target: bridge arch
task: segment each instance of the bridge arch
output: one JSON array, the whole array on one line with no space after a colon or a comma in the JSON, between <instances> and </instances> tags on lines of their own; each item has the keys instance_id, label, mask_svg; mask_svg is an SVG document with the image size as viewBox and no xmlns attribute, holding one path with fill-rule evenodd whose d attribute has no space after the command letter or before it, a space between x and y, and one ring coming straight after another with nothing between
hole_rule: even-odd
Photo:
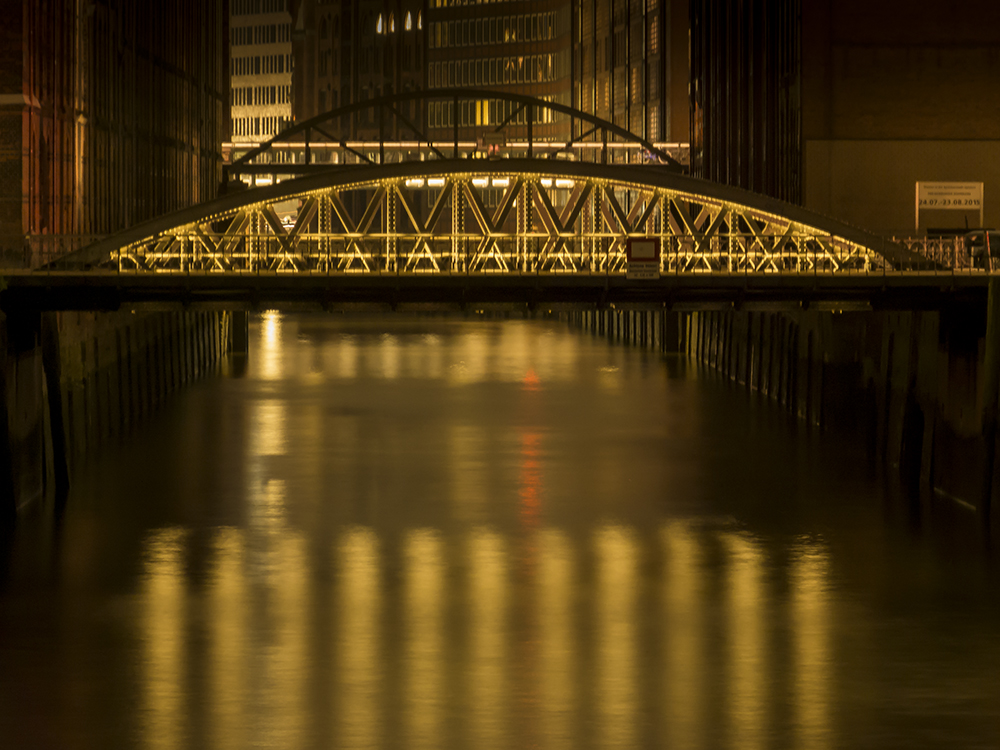
<instances>
[{"instance_id":1,"label":"bridge arch","mask_svg":"<svg viewBox=\"0 0 1000 750\"><path fill-rule=\"evenodd\" d=\"M662 149L652 143L609 121L566 105L526 95L479 88L458 87L404 92L353 103L320 114L292 126L234 160L227 170L233 176L249 171L256 161L272 153L282 144L303 143L306 164L268 164L271 169L292 170L300 174L310 171L309 167L328 168L329 164L311 165L311 153L317 146L334 144L357 157L358 161L372 164L385 162L384 146L390 119L415 138L414 145L423 146L431 156L442 159L459 157L459 132L500 133L512 126L518 114L525 112L525 124L515 126L527 128L525 147L528 157L535 155L535 148L547 143L535 138L534 126L541 126L544 118L536 119L544 111L570 118L570 138L547 150L547 155L552 158L578 144L589 142L603 147L596 155L603 164L607 162L607 143L616 141L634 144L667 168L679 172L685 171L684 166ZM454 108L450 140L431 140L425 108L418 123L400 110L400 105L414 102L424 106L433 101L449 102ZM332 125L347 119L350 130L355 126L353 115L374 111L378 130L379 156L375 160L351 145L356 133L334 132ZM457 125L459 104L463 102L486 102L493 100L511 104L510 114L496 125ZM450 156L441 149L451 149Z\"/></svg>"},{"instance_id":2,"label":"bridge arch","mask_svg":"<svg viewBox=\"0 0 1000 750\"><path fill-rule=\"evenodd\" d=\"M63 267L108 266L125 273L530 274L548 273L623 274L629 237L657 237L661 243L661 274L719 273L741 274L869 272L905 264L909 255L874 235L777 200L673 172L646 167L535 159L476 160L460 159L368 165L326 171L264 187L242 190L131 228L63 259Z\"/></svg>"}]
</instances>

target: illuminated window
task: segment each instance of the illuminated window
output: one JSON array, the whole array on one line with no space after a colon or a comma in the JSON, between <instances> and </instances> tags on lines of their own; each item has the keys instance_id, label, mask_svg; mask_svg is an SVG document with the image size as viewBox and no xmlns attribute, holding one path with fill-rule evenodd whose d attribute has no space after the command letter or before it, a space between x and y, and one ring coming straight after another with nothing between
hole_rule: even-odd
<instances>
[{"instance_id":1,"label":"illuminated window","mask_svg":"<svg viewBox=\"0 0 1000 750\"><path fill-rule=\"evenodd\" d=\"M383 19L381 14L379 14L376 25L376 34L383 34Z\"/></svg>"},{"instance_id":2,"label":"illuminated window","mask_svg":"<svg viewBox=\"0 0 1000 750\"><path fill-rule=\"evenodd\" d=\"M390 33L394 33L395 31L394 14L390 12L389 19L389 31Z\"/></svg>"},{"instance_id":3,"label":"illuminated window","mask_svg":"<svg viewBox=\"0 0 1000 750\"><path fill-rule=\"evenodd\" d=\"M418 11L418 13L417 26L418 30L422 30L422 11Z\"/></svg>"},{"instance_id":4,"label":"illuminated window","mask_svg":"<svg viewBox=\"0 0 1000 750\"><path fill-rule=\"evenodd\" d=\"M412 17L410 12L408 11L405 18L405 30L408 31L412 30Z\"/></svg>"}]
</instances>

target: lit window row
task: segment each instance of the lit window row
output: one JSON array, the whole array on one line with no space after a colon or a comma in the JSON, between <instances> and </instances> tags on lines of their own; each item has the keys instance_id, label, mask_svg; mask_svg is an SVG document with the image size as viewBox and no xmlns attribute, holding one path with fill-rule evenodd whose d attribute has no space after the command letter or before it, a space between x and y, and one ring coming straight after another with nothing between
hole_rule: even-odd
<instances>
[{"instance_id":1,"label":"lit window row","mask_svg":"<svg viewBox=\"0 0 1000 750\"><path fill-rule=\"evenodd\" d=\"M287 0L231 0L231 15L248 15L268 13L288 12L288 7Z\"/></svg>"},{"instance_id":2,"label":"lit window row","mask_svg":"<svg viewBox=\"0 0 1000 750\"><path fill-rule=\"evenodd\" d=\"M292 55L272 55L231 58L231 75L235 76L292 73Z\"/></svg>"},{"instance_id":3,"label":"lit window row","mask_svg":"<svg viewBox=\"0 0 1000 750\"><path fill-rule=\"evenodd\" d=\"M498 125L517 112L508 124L513 125L526 125L528 120L528 112L527 107L518 111L520 104L507 100L490 99L477 101L458 101L458 123L459 127ZM453 127L455 123L455 102L431 102L428 106L428 118L430 127L439 128ZM545 124L555 122L555 113L552 109L537 107L534 116L534 123Z\"/></svg>"},{"instance_id":4,"label":"lit window row","mask_svg":"<svg viewBox=\"0 0 1000 750\"><path fill-rule=\"evenodd\" d=\"M433 62L429 64L429 88L439 88L458 86L500 85L519 83L542 83L557 80L568 76L570 71L569 51L563 52L469 60Z\"/></svg>"},{"instance_id":5,"label":"lit window row","mask_svg":"<svg viewBox=\"0 0 1000 750\"><path fill-rule=\"evenodd\" d=\"M377 34L395 33L397 29L394 13L390 12L385 19L381 13L377 17L375 30ZM414 21L411 12L407 10L403 24L403 30L408 31L414 30ZM416 22L416 30L422 30L422 11L418 11Z\"/></svg>"},{"instance_id":6,"label":"lit window row","mask_svg":"<svg viewBox=\"0 0 1000 750\"><path fill-rule=\"evenodd\" d=\"M549 40L556 37L556 12L537 14L439 22L432 23L429 43L432 48L441 48Z\"/></svg>"},{"instance_id":7,"label":"lit window row","mask_svg":"<svg viewBox=\"0 0 1000 750\"><path fill-rule=\"evenodd\" d=\"M260 86L238 87L231 90L231 105L236 106L250 106L272 104L284 104L290 102L290 86L275 86Z\"/></svg>"},{"instance_id":8,"label":"lit window row","mask_svg":"<svg viewBox=\"0 0 1000 750\"><path fill-rule=\"evenodd\" d=\"M290 24L271 24L251 26L235 27L231 28L231 46L238 46L277 43L287 43L291 41L290 32Z\"/></svg>"},{"instance_id":9,"label":"lit window row","mask_svg":"<svg viewBox=\"0 0 1000 750\"><path fill-rule=\"evenodd\" d=\"M438 8L444 8L474 5L494 4L502 2L508 2L511 0L431 0L431 7Z\"/></svg>"},{"instance_id":10,"label":"lit window row","mask_svg":"<svg viewBox=\"0 0 1000 750\"><path fill-rule=\"evenodd\" d=\"M269 136L277 134L290 125L291 121L287 118L271 116L263 117L242 117L233 119L233 136Z\"/></svg>"}]
</instances>

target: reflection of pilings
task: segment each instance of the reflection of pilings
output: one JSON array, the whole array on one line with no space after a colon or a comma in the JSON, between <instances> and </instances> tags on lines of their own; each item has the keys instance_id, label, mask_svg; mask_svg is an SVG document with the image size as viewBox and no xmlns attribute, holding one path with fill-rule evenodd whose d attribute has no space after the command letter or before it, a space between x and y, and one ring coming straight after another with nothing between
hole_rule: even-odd
<instances>
[{"instance_id":1,"label":"reflection of pilings","mask_svg":"<svg viewBox=\"0 0 1000 750\"><path fill-rule=\"evenodd\" d=\"M565 319L573 326L614 341L661 353L680 353L684 351L689 333L688 314L663 310L623 310L607 308L568 313Z\"/></svg>"},{"instance_id":2,"label":"reflection of pilings","mask_svg":"<svg viewBox=\"0 0 1000 750\"><path fill-rule=\"evenodd\" d=\"M42 499L61 501L68 490L71 468L102 446L122 440L169 395L212 369L229 348L226 313L191 312L137 314L127 311L116 313L86 313L70 312L7 316L0 325L0 402L18 404L15 415L0 415L0 491L5 501L12 498L15 509Z\"/></svg>"}]
</instances>

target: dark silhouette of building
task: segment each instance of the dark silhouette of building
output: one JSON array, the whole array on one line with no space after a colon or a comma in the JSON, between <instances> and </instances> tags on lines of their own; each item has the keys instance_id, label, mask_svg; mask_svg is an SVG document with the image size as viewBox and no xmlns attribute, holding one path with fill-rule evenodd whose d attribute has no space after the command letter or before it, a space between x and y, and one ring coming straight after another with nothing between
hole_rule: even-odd
<instances>
[{"instance_id":1,"label":"dark silhouette of building","mask_svg":"<svg viewBox=\"0 0 1000 750\"><path fill-rule=\"evenodd\" d=\"M516 0L509 2L475 2L467 0L300 0L292 3L294 56L293 107L295 118L300 121L333 108L390 93L424 89L442 92L461 86L533 96L599 115L656 142L687 142L688 127L687 66L687 0ZM425 113L432 138L451 138L457 117L460 139L472 139L486 127L499 125L514 109L501 99L485 98L481 101L461 101L457 112L452 101L432 102ZM568 139L570 120L544 111L532 130L535 138ZM525 135L527 112L520 112L511 122L506 134L516 138ZM376 122L354 122L358 136L377 135Z\"/></svg>"},{"instance_id":2,"label":"dark silhouette of building","mask_svg":"<svg viewBox=\"0 0 1000 750\"><path fill-rule=\"evenodd\" d=\"M3 2L5 23L0 31L0 240L8 262L37 263L46 255L73 248L90 235L106 234L164 212L214 197L222 176L221 145L228 131L228 1L177 0L165 4L136 0L123 0L114 4L65 0Z\"/></svg>"},{"instance_id":3,"label":"dark silhouette of building","mask_svg":"<svg viewBox=\"0 0 1000 750\"><path fill-rule=\"evenodd\" d=\"M924 0L805 2L801 0L691 0L691 155L693 174L776 196L886 234L914 234L916 181L984 182L986 225L1000 226L1000 70L1000 5L993 0L971 0L956 7ZM929 225L963 227L966 221L980 221L976 212L939 211L926 217Z\"/></svg>"}]
</instances>

